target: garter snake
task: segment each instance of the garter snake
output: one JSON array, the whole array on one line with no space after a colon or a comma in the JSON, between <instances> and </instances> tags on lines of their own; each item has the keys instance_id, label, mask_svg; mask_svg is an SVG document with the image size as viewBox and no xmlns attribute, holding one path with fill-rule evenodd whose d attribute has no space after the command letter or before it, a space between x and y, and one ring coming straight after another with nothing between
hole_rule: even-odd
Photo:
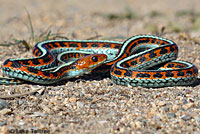
<instances>
[{"instance_id":1,"label":"garter snake","mask_svg":"<svg viewBox=\"0 0 200 134\"><path fill-rule=\"evenodd\" d=\"M180 61L176 60L178 53L178 48L175 42L164 38L150 35L138 35L130 38L123 42L98 40L50 40L39 42L34 46L33 51L34 58L20 59L9 59L4 62L3 67L3 73L15 79L4 78L0 78L0 83L3 84L20 83L22 80L40 84L50 84L55 83L64 79L75 77L98 70L109 68L110 72L110 75L112 79L116 84L125 85L149 87L157 87L185 85L190 85L197 79L198 71L197 67L191 63L184 61Z\"/></svg>"}]
</instances>

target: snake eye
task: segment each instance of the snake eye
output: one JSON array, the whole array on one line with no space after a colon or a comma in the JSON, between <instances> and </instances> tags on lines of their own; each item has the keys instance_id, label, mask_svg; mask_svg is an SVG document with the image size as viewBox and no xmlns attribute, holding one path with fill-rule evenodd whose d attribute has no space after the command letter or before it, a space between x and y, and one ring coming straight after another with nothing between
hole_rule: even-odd
<instances>
[{"instance_id":1,"label":"snake eye","mask_svg":"<svg viewBox=\"0 0 200 134\"><path fill-rule=\"evenodd\" d=\"M98 61L98 57L97 56L93 56L92 59L92 61L97 62Z\"/></svg>"}]
</instances>

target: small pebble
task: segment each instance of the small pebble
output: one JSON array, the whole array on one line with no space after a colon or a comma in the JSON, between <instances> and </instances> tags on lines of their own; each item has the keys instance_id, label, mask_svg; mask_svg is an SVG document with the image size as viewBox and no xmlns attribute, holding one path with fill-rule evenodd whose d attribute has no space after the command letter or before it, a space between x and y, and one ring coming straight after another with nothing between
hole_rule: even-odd
<instances>
[{"instance_id":1,"label":"small pebble","mask_svg":"<svg viewBox=\"0 0 200 134\"><path fill-rule=\"evenodd\" d=\"M143 123L147 123L147 119L143 118L138 121L141 121Z\"/></svg>"},{"instance_id":2,"label":"small pebble","mask_svg":"<svg viewBox=\"0 0 200 134\"><path fill-rule=\"evenodd\" d=\"M200 123L200 117L196 116L193 118Z\"/></svg>"},{"instance_id":3,"label":"small pebble","mask_svg":"<svg viewBox=\"0 0 200 134\"><path fill-rule=\"evenodd\" d=\"M91 97L86 98L90 101L92 101L94 99Z\"/></svg>"},{"instance_id":4,"label":"small pebble","mask_svg":"<svg viewBox=\"0 0 200 134\"><path fill-rule=\"evenodd\" d=\"M113 86L115 84L113 82L109 82L107 85L109 86Z\"/></svg>"},{"instance_id":5,"label":"small pebble","mask_svg":"<svg viewBox=\"0 0 200 134\"><path fill-rule=\"evenodd\" d=\"M0 110L5 109L3 108L8 108L9 107L9 103L7 101L0 99Z\"/></svg>"},{"instance_id":6,"label":"small pebble","mask_svg":"<svg viewBox=\"0 0 200 134\"><path fill-rule=\"evenodd\" d=\"M78 100L77 105L79 108L83 108L84 104L81 102L79 101Z\"/></svg>"},{"instance_id":7,"label":"small pebble","mask_svg":"<svg viewBox=\"0 0 200 134\"><path fill-rule=\"evenodd\" d=\"M40 107L42 110L48 113L51 111L48 106L41 104Z\"/></svg>"},{"instance_id":8,"label":"small pebble","mask_svg":"<svg viewBox=\"0 0 200 134\"><path fill-rule=\"evenodd\" d=\"M108 122L109 121L103 120L97 122L101 124L102 124L102 125Z\"/></svg>"},{"instance_id":9,"label":"small pebble","mask_svg":"<svg viewBox=\"0 0 200 134\"><path fill-rule=\"evenodd\" d=\"M192 117L190 115L186 115L181 118L185 121L186 121L191 119Z\"/></svg>"},{"instance_id":10,"label":"small pebble","mask_svg":"<svg viewBox=\"0 0 200 134\"><path fill-rule=\"evenodd\" d=\"M18 124L22 126L26 123L22 121L21 121L17 122L20 123Z\"/></svg>"},{"instance_id":11,"label":"small pebble","mask_svg":"<svg viewBox=\"0 0 200 134\"><path fill-rule=\"evenodd\" d=\"M19 106L20 105L24 104L24 100L23 102L20 98L18 101Z\"/></svg>"},{"instance_id":12,"label":"small pebble","mask_svg":"<svg viewBox=\"0 0 200 134\"><path fill-rule=\"evenodd\" d=\"M11 110L6 108L6 109L1 110L0 113L1 114L3 115L12 113L12 111Z\"/></svg>"},{"instance_id":13,"label":"small pebble","mask_svg":"<svg viewBox=\"0 0 200 134\"><path fill-rule=\"evenodd\" d=\"M200 105L199 106L198 104L197 109L200 109Z\"/></svg>"},{"instance_id":14,"label":"small pebble","mask_svg":"<svg viewBox=\"0 0 200 134\"><path fill-rule=\"evenodd\" d=\"M4 126L8 124L7 123L6 121L2 121L1 123L0 121L0 126Z\"/></svg>"},{"instance_id":15,"label":"small pebble","mask_svg":"<svg viewBox=\"0 0 200 134\"><path fill-rule=\"evenodd\" d=\"M64 128L68 125L66 123L62 123L61 126L63 128Z\"/></svg>"},{"instance_id":16,"label":"small pebble","mask_svg":"<svg viewBox=\"0 0 200 134\"><path fill-rule=\"evenodd\" d=\"M93 102L90 106L90 108L96 108L96 104L94 103Z\"/></svg>"},{"instance_id":17,"label":"small pebble","mask_svg":"<svg viewBox=\"0 0 200 134\"><path fill-rule=\"evenodd\" d=\"M176 117L175 113L169 113L167 114L169 118L175 118Z\"/></svg>"},{"instance_id":18,"label":"small pebble","mask_svg":"<svg viewBox=\"0 0 200 134\"><path fill-rule=\"evenodd\" d=\"M192 103L194 103L194 99L193 98L189 98L188 101Z\"/></svg>"},{"instance_id":19,"label":"small pebble","mask_svg":"<svg viewBox=\"0 0 200 134\"><path fill-rule=\"evenodd\" d=\"M169 107L165 107L164 110L166 112L170 111L169 110Z\"/></svg>"},{"instance_id":20,"label":"small pebble","mask_svg":"<svg viewBox=\"0 0 200 134\"><path fill-rule=\"evenodd\" d=\"M178 91L177 96L180 96L185 97L185 94L181 92L179 92Z\"/></svg>"},{"instance_id":21,"label":"small pebble","mask_svg":"<svg viewBox=\"0 0 200 134\"><path fill-rule=\"evenodd\" d=\"M132 128L139 128L137 129L142 128L142 122L138 121L133 121L135 122L131 122L130 125Z\"/></svg>"},{"instance_id":22,"label":"small pebble","mask_svg":"<svg viewBox=\"0 0 200 134\"><path fill-rule=\"evenodd\" d=\"M184 99L183 102L183 104L187 104L188 103L186 99Z\"/></svg>"},{"instance_id":23,"label":"small pebble","mask_svg":"<svg viewBox=\"0 0 200 134\"><path fill-rule=\"evenodd\" d=\"M159 106L163 106L167 104L163 101L158 101L157 104Z\"/></svg>"},{"instance_id":24,"label":"small pebble","mask_svg":"<svg viewBox=\"0 0 200 134\"><path fill-rule=\"evenodd\" d=\"M40 117L45 116L45 114L41 112L35 112L28 117Z\"/></svg>"},{"instance_id":25,"label":"small pebble","mask_svg":"<svg viewBox=\"0 0 200 134\"><path fill-rule=\"evenodd\" d=\"M84 95L81 91L79 96L81 97L84 97Z\"/></svg>"}]
</instances>

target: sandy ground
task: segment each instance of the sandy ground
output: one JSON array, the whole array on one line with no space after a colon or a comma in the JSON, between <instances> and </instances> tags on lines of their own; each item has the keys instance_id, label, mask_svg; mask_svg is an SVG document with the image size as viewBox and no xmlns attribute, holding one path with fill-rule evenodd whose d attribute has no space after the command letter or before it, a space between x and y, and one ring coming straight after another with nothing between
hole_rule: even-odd
<instances>
[{"instance_id":1,"label":"sandy ground","mask_svg":"<svg viewBox=\"0 0 200 134\"><path fill-rule=\"evenodd\" d=\"M35 94L13 99L5 100L9 103L9 107L0 110L0 133L20 133L27 132L31 133L35 132L40 133L125 133L200 133L200 87L198 84L194 87L176 87L152 89L137 87L133 88L116 85L108 78L94 80L86 80L78 79L75 81L70 81L63 85L55 86L43 86L26 84L9 86L1 85L0 88L1 95L15 94L19 94L37 89L42 89ZM58 1L50 0L24 0L6 1L0 0L0 44L12 42L16 39L20 40L24 39L32 46L37 42L43 40L45 36L40 35L50 30L52 35L58 33L70 39L88 39L98 36L96 39L104 39L122 41L129 37L139 34L149 34L158 35L175 41L179 47L179 55L178 59L193 62L199 69L200 65L200 4L199 0L137 0L57 0ZM22 44L11 46L0 46L0 65L8 58L27 57L32 57L30 49L28 52ZM28 16L29 12L34 30L34 39L32 38Z\"/></svg>"}]
</instances>

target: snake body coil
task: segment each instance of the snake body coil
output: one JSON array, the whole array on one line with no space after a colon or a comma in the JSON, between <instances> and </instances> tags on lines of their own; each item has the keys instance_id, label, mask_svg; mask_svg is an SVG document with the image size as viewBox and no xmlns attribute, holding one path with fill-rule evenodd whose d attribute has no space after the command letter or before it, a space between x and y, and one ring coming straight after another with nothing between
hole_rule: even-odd
<instances>
[{"instance_id":1,"label":"snake body coil","mask_svg":"<svg viewBox=\"0 0 200 134\"><path fill-rule=\"evenodd\" d=\"M103 66L111 67L110 72L112 80L116 83L121 85L125 85L149 87L162 87L166 86L191 85L196 80L198 73L196 66L191 63L183 61L177 61L178 49L177 45L172 41L160 37L147 35L138 35L130 38L123 42L94 40L50 40L41 42L36 44L33 49L33 54L36 58L22 59L9 59L4 62L3 68L3 72L10 77L41 84L48 84L55 83L64 79L67 79L85 74L102 65ZM14 79L1 78L0 84L20 83L19 81Z\"/></svg>"}]
</instances>

